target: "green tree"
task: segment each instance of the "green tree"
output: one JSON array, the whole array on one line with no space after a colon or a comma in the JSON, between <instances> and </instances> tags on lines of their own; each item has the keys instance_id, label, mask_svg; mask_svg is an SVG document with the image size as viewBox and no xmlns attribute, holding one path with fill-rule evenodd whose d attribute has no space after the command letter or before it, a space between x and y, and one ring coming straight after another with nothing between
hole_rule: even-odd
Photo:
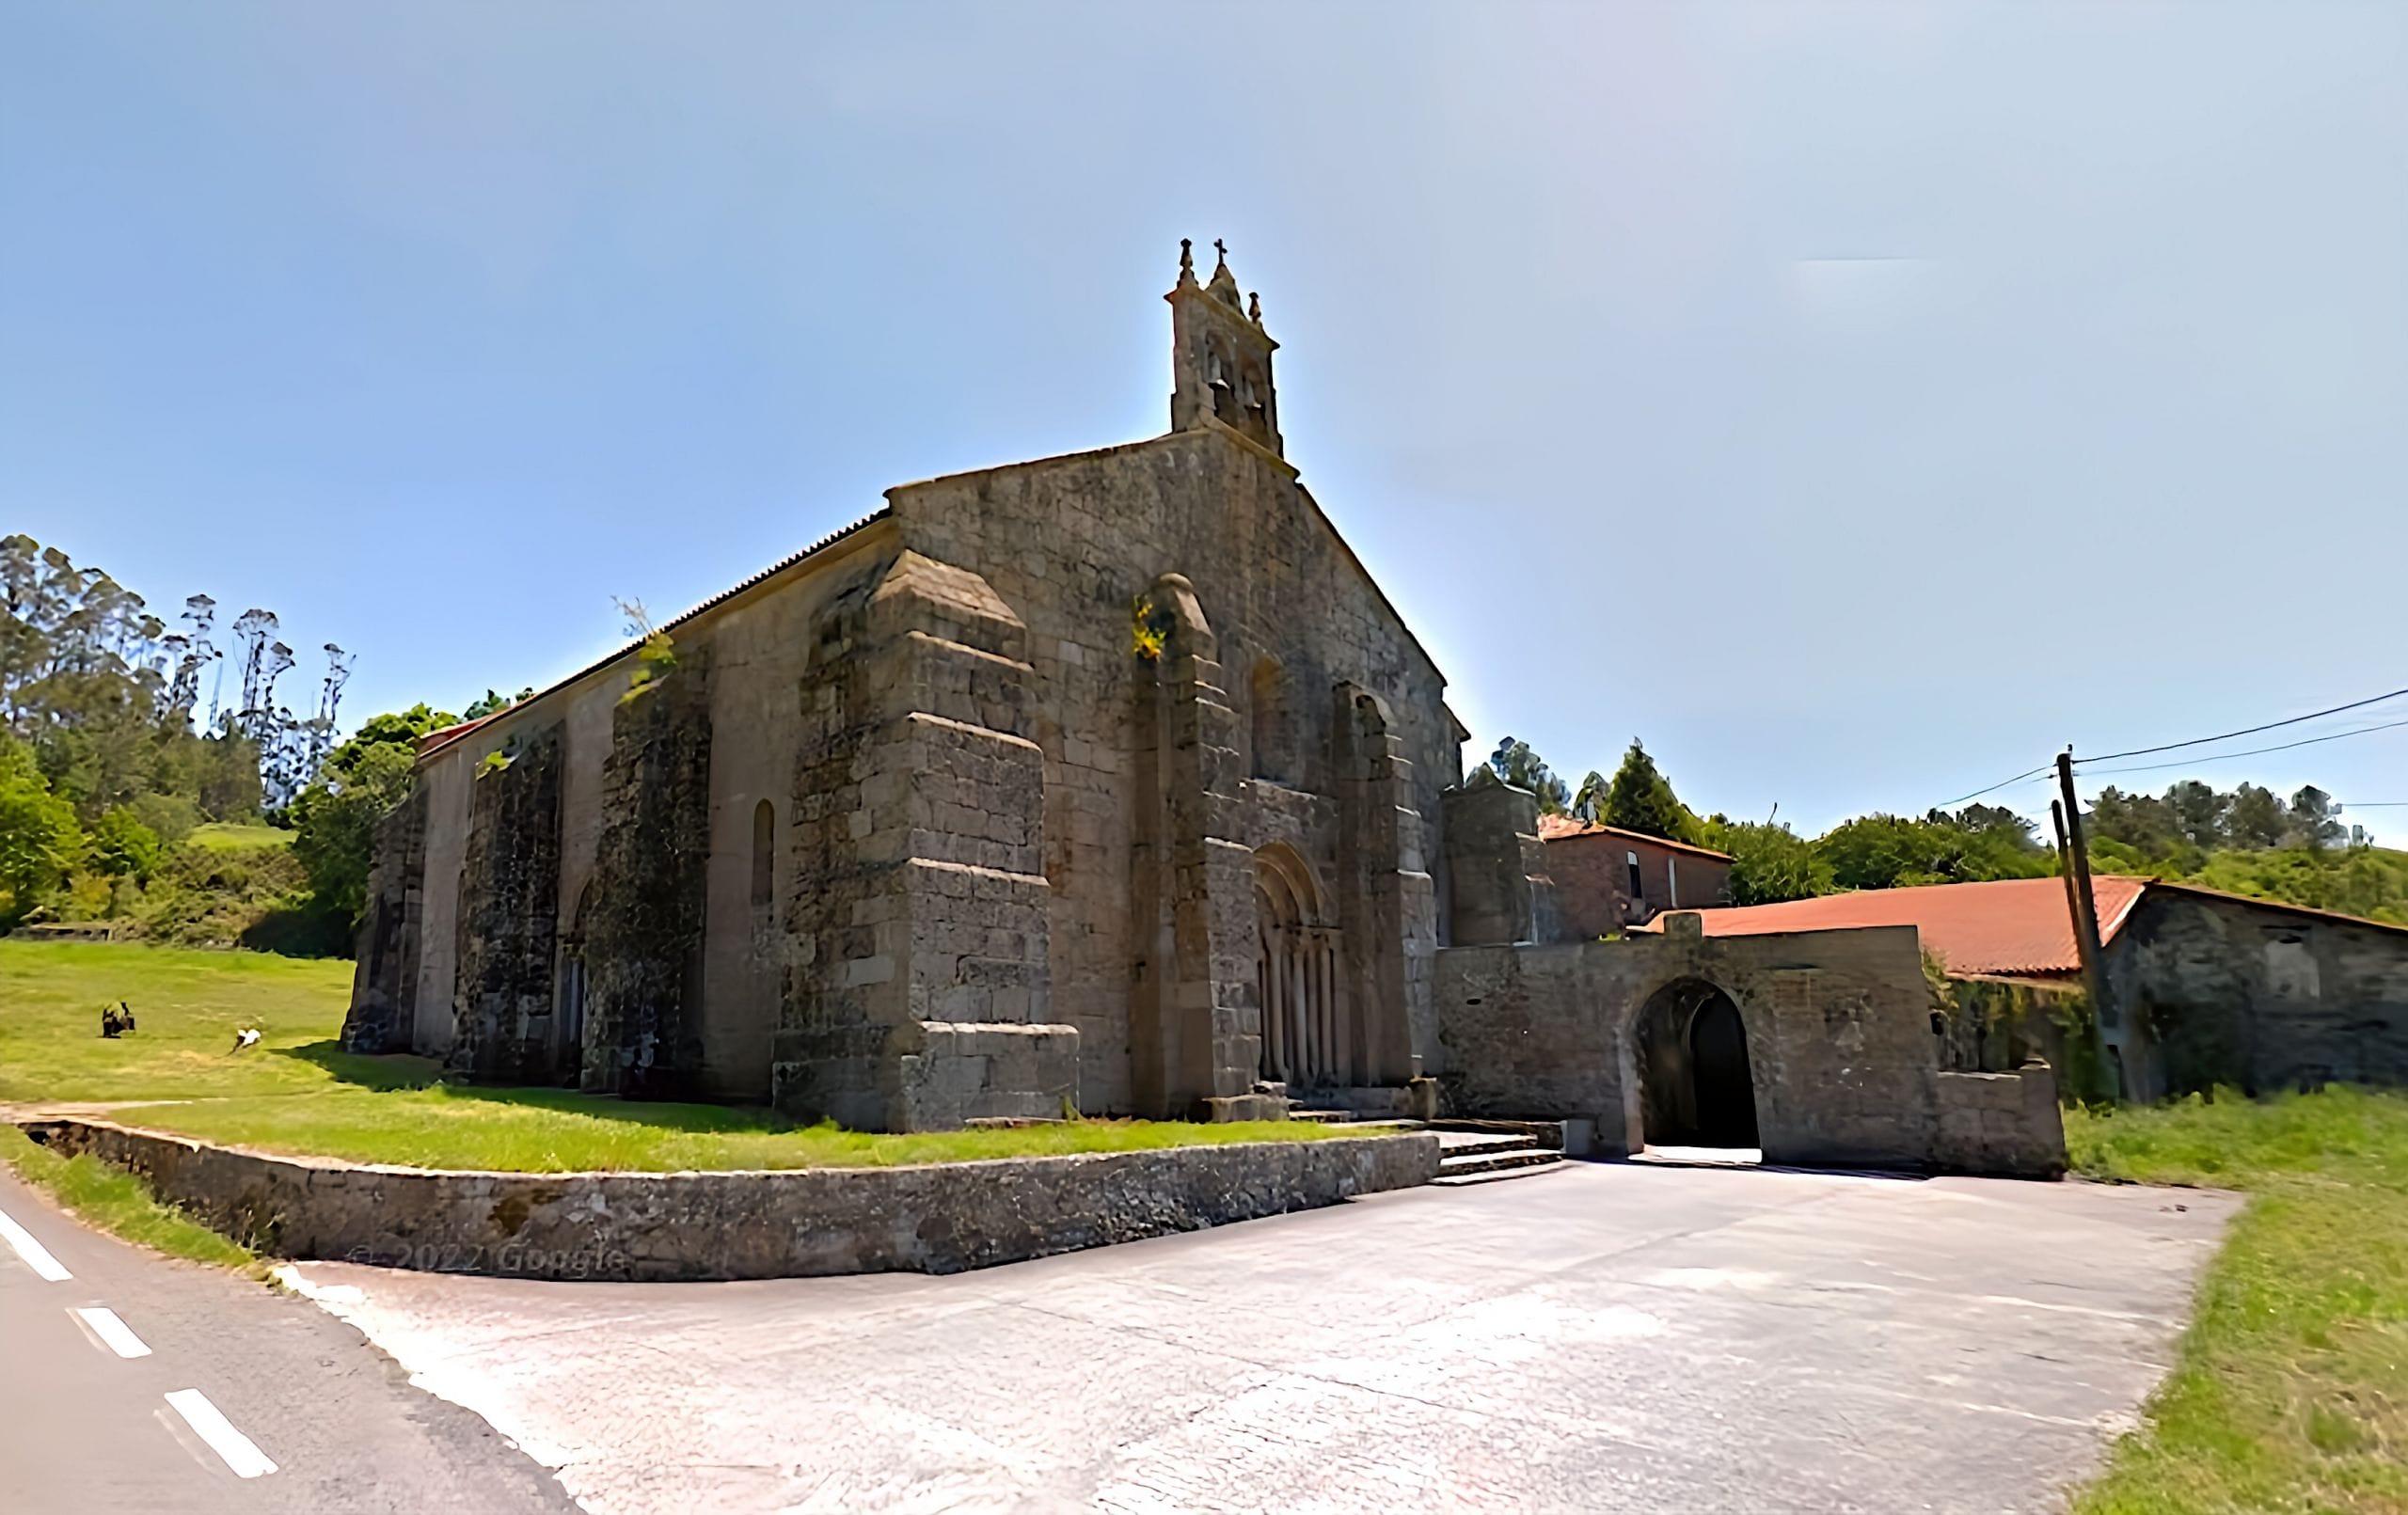
<instances>
[{"instance_id":1,"label":"green tree","mask_svg":"<svg viewBox=\"0 0 2408 1515\"><path fill-rule=\"evenodd\" d=\"M1878 813L1845 822L1814 842L1815 851L1830 868L1834 883L1841 889L1873 889L2046 876L2055 871L2052 858L2026 839L2020 844L2014 833L1995 827L1972 831L1940 813L1918 820Z\"/></svg>"},{"instance_id":2,"label":"green tree","mask_svg":"<svg viewBox=\"0 0 2408 1515\"><path fill-rule=\"evenodd\" d=\"M0 736L0 889L6 890L6 901L0 904L0 920L13 924L60 883L62 876L80 860L84 842L71 803L52 793L33 756L22 744Z\"/></svg>"},{"instance_id":3,"label":"green tree","mask_svg":"<svg viewBox=\"0 0 2408 1515\"><path fill-rule=\"evenodd\" d=\"M2301 844L2312 850L2321 849L2346 838L2346 829L2339 820L2340 809L2333 803L2330 795L2313 785L2301 787L2290 798L2289 811L2289 835Z\"/></svg>"},{"instance_id":4,"label":"green tree","mask_svg":"<svg viewBox=\"0 0 2408 1515\"><path fill-rule=\"evenodd\" d=\"M2241 848L2262 849L2280 846L2288 827L2288 816L2280 800L2268 788L2244 782L2236 787L2226 813L2226 836L2232 844Z\"/></svg>"},{"instance_id":5,"label":"green tree","mask_svg":"<svg viewBox=\"0 0 2408 1515\"><path fill-rule=\"evenodd\" d=\"M1563 813L1571 797L1569 788L1527 743L1507 735L1488 760L1490 767L1508 784L1532 792L1537 797L1541 813L1549 814Z\"/></svg>"},{"instance_id":6,"label":"green tree","mask_svg":"<svg viewBox=\"0 0 2408 1515\"><path fill-rule=\"evenodd\" d=\"M374 716L328 755L316 779L296 797L292 808L296 831L293 848L307 873L316 907L347 924L356 924L364 907L376 823L408 793L420 738L458 719L420 703L407 711Z\"/></svg>"},{"instance_id":7,"label":"green tree","mask_svg":"<svg viewBox=\"0 0 2408 1515\"><path fill-rule=\"evenodd\" d=\"M1779 903L1831 892L1832 870L1812 843L1782 825L1730 821L1719 813L1701 824L1703 845L1729 854L1733 860L1728 882L1729 903L1735 906Z\"/></svg>"},{"instance_id":8,"label":"green tree","mask_svg":"<svg viewBox=\"0 0 2408 1515\"><path fill-rule=\"evenodd\" d=\"M2184 839L2174 810L2166 801L2148 795L2125 793L2111 784L2100 791L2093 800L2084 829L2091 839L2119 843L2147 858L2166 858L2177 854Z\"/></svg>"},{"instance_id":9,"label":"green tree","mask_svg":"<svg viewBox=\"0 0 2408 1515\"><path fill-rule=\"evenodd\" d=\"M1606 788L1598 817L1606 825L1676 841L1691 841L1698 829L1697 818L1679 801L1667 779L1660 772L1636 737Z\"/></svg>"},{"instance_id":10,"label":"green tree","mask_svg":"<svg viewBox=\"0 0 2408 1515\"><path fill-rule=\"evenodd\" d=\"M2202 851L2213 850L2227 840L2226 824L2234 800L2215 790L2211 785L2195 780L2179 781L2168 788L2164 799L2176 828L2184 838Z\"/></svg>"},{"instance_id":11,"label":"green tree","mask_svg":"<svg viewBox=\"0 0 2408 1515\"><path fill-rule=\"evenodd\" d=\"M535 692L531 686L524 687L515 696L505 696L489 687L480 699L474 702L462 713L461 719L475 720L502 711L532 698Z\"/></svg>"},{"instance_id":12,"label":"green tree","mask_svg":"<svg viewBox=\"0 0 2408 1515\"><path fill-rule=\"evenodd\" d=\"M164 849L159 835L128 808L119 807L103 813L90 830L90 856L93 871L104 876L147 882L159 863Z\"/></svg>"}]
</instances>

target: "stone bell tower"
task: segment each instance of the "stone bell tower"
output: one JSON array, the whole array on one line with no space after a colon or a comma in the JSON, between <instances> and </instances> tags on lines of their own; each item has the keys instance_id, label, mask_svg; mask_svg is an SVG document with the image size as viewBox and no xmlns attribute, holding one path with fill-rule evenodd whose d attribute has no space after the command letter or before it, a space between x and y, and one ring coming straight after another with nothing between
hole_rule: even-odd
<instances>
[{"instance_id":1,"label":"stone bell tower","mask_svg":"<svg viewBox=\"0 0 2408 1515\"><path fill-rule=\"evenodd\" d=\"M1182 239L1178 285L1165 297L1173 308L1174 389L1171 401L1171 426L1174 431L1198 430L1218 422L1283 456L1272 368L1276 344L1262 328L1259 294L1243 303L1237 281L1227 264L1225 245L1215 240L1216 265L1209 281L1199 284L1195 273L1191 240Z\"/></svg>"}]
</instances>

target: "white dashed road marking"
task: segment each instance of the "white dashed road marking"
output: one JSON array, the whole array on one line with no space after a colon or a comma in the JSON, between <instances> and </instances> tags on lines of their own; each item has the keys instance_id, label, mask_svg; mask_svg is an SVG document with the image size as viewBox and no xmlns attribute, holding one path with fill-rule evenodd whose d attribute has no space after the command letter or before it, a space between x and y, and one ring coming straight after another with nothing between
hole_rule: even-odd
<instances>
[{"instance_id":1,"label":"white dashed road marking","mask_svg":"<svg viewBox=\"0 0 2408 1515\"><path fill-rule=\"evenodd\" d=\"M71 1312L81 1319L102 1342L122 1358L132 1359L150 1355L150 1349L110 1309L103 1306L77 1307Z\"/></svg>"},{"instance_id":2,"label":"white dashed road marking","mask_svg":"<svg viewBox=\"0 0 2408 1515\"><path fill-rule=\"evenodd\" d=\"M4 1211L0 1211L0 1236L40 1278L50 1282L70 1281L73 1275L28 1232Z\"/></svg>"},{"instance_id":3,"label":"white dashed road marking","mask_svg":"<svg viewBox=\"0 0 2408 1515\"><path fill-rule=\"evenodd\" d=\"M258 1446L232 1426L208 1397L196 1388L168 1392L164 1398L238 1477L251 1478L277 1472L277 1466Z\"/></svg>"}]
</instances>

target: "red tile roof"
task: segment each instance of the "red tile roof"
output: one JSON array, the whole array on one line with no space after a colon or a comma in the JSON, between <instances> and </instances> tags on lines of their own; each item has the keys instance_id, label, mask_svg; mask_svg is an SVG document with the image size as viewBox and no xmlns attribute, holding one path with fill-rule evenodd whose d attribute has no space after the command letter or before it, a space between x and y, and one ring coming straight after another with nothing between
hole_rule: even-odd
<instances>
[{"instance_id":1,"label":"red tile roof","mask_svg":"<svg viewBox=\"0 0 2408 1515\"><path fill-rule=\"evenodd\" d=\"M1539 818L1537 834L1544 843L1592 835L1608 836L1727 862L1730 856L1710 849L1641 832L1584 821L1568 814L1542 814Z\"/></svg>"},{"instance_id":2,"label":"red tile roof","mask_svg":"<svg viewBox=\"0 0 2408 1515\"><path fill-rule=\"evenodd\" d=\"M2078 972L2079 961L2064 880L2052 876L1859 892L1763 906L1713 908L1697 911L1707 937L1753 935L1904 924L1916 926L1925 948L1940 956L1952 975L2014 975ZM2151 880L2125 876L2093 876L2093 889L2102 941L2113 941Z\"/></svg>"},{"instance_id":3,"label":"red tile roof","mask_svg":"<svg viewBox=\"0 0 2408 1515\"><path fill-rule=\"evenodd\" d=\"M433 730L417 739L417 752L423 755L493 718L494 713Z\"/></svg>"}]
</instances>

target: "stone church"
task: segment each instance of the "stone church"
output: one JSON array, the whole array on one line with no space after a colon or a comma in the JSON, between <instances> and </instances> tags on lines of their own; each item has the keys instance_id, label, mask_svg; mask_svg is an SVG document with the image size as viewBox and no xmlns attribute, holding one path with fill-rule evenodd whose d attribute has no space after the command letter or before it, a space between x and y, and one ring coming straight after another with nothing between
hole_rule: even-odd
<instances>
[{"instance_id":1,"label":"stone church","mask_svg":"<svg viewBox=\"0 0 2408 1515\"><path fill-rule=\"evenodd\" d=\"M345 1045L436 1054L470 1078L771 1104L791 1115L889 1131L1076 1111L1219 1118L1281 1113L1283 1091L1369 1097L1405 1086L1437 1045L1432 967L1441 939L1439 794L1459 781L1462 730L1444 704L1445 678L1283 456L1271 336L1222 258L1201 281L1184 244L1171 310L1170 430L1149 440L895 487L881 509L660 628L660 634L498 715L428 738L409 797L382 826Z\"/></svg>"}]
</instances>

